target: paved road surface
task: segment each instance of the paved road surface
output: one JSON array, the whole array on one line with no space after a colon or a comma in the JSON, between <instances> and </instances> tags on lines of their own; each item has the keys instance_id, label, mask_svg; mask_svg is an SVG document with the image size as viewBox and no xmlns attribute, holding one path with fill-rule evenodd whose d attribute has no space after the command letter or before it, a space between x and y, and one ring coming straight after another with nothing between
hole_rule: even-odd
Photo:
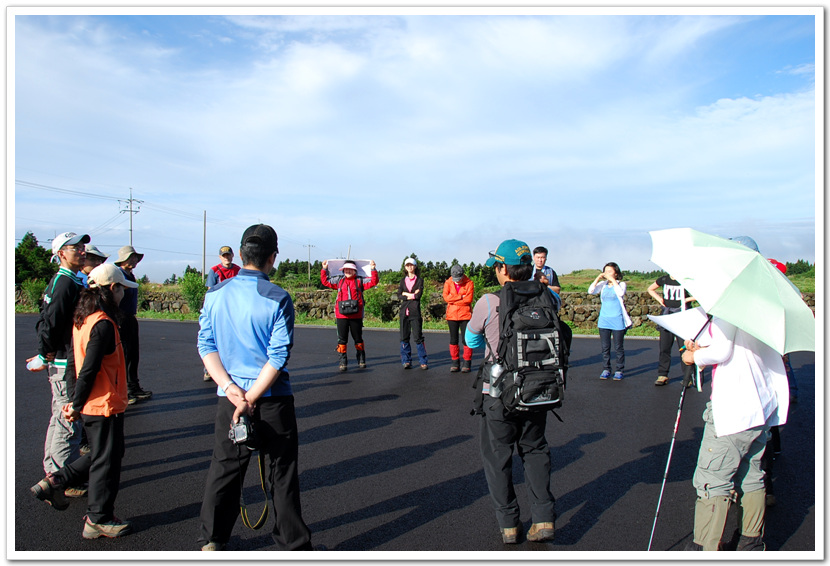
<instances>
[{"instance_id":1,"label":"paved road surface","mask_svg":"<svg viewBox=\"0 0 830 566\"><path fill-rule=\"evenodd\" d=\"M501 544L478 455L478 417L469 416L473 393L470 374L449 374L448 333L427 333L432 368L403 371L399 363L397 332L365 330L369 368L337 373L334 328L297 327L290 366L300 429L300 478L304 516L313 533L313 543L334 551L643 551L647 550L680 394L677 358L669 386L655 388L657 341L631 338L626 339L627 377L623 382L600 381L600 343L595 338L575 338L565 406L559 411L564 423L548 418L547 436L552 448L552 490L557 499L556 541L551 544L524 543L508 547ZM14 428L9 444L14 456L14 551L196 551L198 517L212 445L216 389L202 381L202 367L195 348L197 323L141 320L141 385L155 393L152 400L127 408L126 451L116 512L132 522L137 532L123 539L86 541L80 537L86 499L74 500L68 510L59 512L32 497L28 488L42 477L42 446L49 413L49 389L45 378L26 372L23 360L35 351L34 315L15 315ZM823 541L816 542L814 354L800 353L792 356L801 394L782 433L783 452L775 467L777 505L768 512L766 540L770 551L822 551ZM653 544L655 551L680 551L691 535L695 494L690 482L702 430L701 414L710 389L707 382L703 393L688 392ZM248 530L238 520L228 550L274 550L268 524L262 531ZM245 498L258 518L262 499L253 467L246 478ZM514 458L514 472L525 528L530 522L521 466Z\"/></svg>"}]
</instances>

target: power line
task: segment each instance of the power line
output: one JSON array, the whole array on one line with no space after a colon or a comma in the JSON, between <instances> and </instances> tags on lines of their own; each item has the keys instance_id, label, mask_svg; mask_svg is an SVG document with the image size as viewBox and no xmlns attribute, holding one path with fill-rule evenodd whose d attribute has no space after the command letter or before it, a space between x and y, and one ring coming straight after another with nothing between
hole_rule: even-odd
<instances>
[{"instance_id":1,"label":"power line","mask_svg":"<svg viewBox=\"0 0 830 566\"><path fill-rule=\"evenodd\" d=\"M24 187L76 195L120 202L143 204L147 208L168 214L201 221L202 215L144 201L140 201L131 197L126 199L58 187L31 182L19 179L15 179L15 184ZM207 221L214 224L229 226L236 225L222 219L216 219L208 217ZM130 210L126 210L122 212L130 212ZM133 213L139 212L134 209Z\"/></svg>"},{"instance_id":2,"label":"power line","mask_svg":"<svg viewBox=\"0 0 830 566\"><path fill-rule=\"evenodd\" d=\"M119 201L118 197L114 197L86 192L39 184L17 179L16 179L14 184L31 188L78 195L105 200L110 200Z\"/></svg>"},{"instance_id":3,"label":"power line","mask_svg":"<svg viewBox=\"0 0 830 566\"><path fill-rule=\"evenodd\" d=\"M167 214L193 220L202 221L216 225L235 228L242 230L244 227L237 223L223 219L205 217L201 214L182 210L150 202L133 199L130 191L130 198L126 199L82 191L75 190L32 182L16 178L15 184L24 187L75 195L114 201L121 203L126 202L131 208L119 211L119 215L128 211L132 220L132 215L139 211L132 209L132 202L138 203L148 209ZM302 242L282 235L279 240L303 247L308 247ZM102 231L106 227L115 228L109 224L114 219L112 218L89 232ZM335 253L328 250L319 250L333 257L338 257L342 254Z\"/></svg>"}]
</instances>

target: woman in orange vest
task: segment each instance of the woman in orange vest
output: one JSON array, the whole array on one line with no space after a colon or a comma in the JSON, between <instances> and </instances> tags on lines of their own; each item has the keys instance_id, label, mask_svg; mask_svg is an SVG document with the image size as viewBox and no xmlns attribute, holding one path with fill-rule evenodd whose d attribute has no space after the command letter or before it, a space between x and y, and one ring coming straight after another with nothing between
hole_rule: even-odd
<instances>
[{"instance_id":1,"label":"woman in orange vest","mask_svg":"<svg viewBox=\"0 0 830 566\"><path fill-rule=\"evenodd\" d=\"M76 365L79 369L72 403L63 407L63 415L70 423L83 417L83 424L90 442L90 452L43 479L30 489L35 496L60 510L69 507L63 492L65 487L78 484L88 476L89 485L87 514L84 521L82 536L87 539L104 537L114 538L131 533L131 524L114 517L114 504L119 487L122 457L124 453L124 412L128 403L125 359L117 322L121 316L118 306L127 287L136 288L137 284L126 279L120 269L112 264L102 264L89 273L89 289L82 290L74 315L73 340Z\"/></svg>"}]
</instances>

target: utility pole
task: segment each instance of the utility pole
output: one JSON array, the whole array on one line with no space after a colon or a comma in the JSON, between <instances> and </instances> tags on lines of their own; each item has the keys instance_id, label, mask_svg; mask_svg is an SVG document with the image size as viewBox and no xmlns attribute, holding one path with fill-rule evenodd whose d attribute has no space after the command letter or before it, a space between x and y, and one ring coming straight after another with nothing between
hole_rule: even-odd
<instances>
[{"instance_id":1,"label":"utility pole","mask_svg":"<svg viewBox=\"0 0 830 566\"><path fill-rule=\"evenodd\" d=\"M206 276L206 210L203 210L203 245L202 264L203 262L202 269L202 278L204 283Z\"/></svg>"},{"instance_id":2,"label":"utility pole","mask_svg":"<svg viewBox=\"0 0 830 566\"><path fill-rule=\"evenodd\" d=\"M140 205L143 201L132 198L132 188L130 188L130 198L126 201L128 208L119 212L123 213L128 212L130 215L130 226L129 230L130 236L130 246L134 245L133 244L133 215L139 212ZM133 207L134 202L137 205L135 209Z\"/></svg>"},{"instance_id":3,"label":"utility pole","mask_svg":"<svg viewBox=\"0 0 830 566\"><path fill-rule=\"evenodd\" d=\"M309 284L311 279L310 272L310 254L311 248L315 247L317 247L309 243L309 244L303 246L308 248L308 278Z\"/></svg>"}]
</instances>

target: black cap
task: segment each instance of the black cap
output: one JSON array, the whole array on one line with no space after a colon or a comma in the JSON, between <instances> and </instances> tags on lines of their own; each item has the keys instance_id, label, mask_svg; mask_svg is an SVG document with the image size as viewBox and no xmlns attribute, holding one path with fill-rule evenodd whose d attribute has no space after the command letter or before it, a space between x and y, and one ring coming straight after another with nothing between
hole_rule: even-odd
<instances>
[{"instance_id":1,"label":"black cap","mask_svg":"<svg viewBox=\"0 0 830 566\"><path fill-rule=\"evenodd\" d=\"M248 244L256 244L262 246L267 253L278 252L278 240L276 232L271 226L263 224L251 225L242 235L241 246Z\"/></svg>"}]
</instances>

